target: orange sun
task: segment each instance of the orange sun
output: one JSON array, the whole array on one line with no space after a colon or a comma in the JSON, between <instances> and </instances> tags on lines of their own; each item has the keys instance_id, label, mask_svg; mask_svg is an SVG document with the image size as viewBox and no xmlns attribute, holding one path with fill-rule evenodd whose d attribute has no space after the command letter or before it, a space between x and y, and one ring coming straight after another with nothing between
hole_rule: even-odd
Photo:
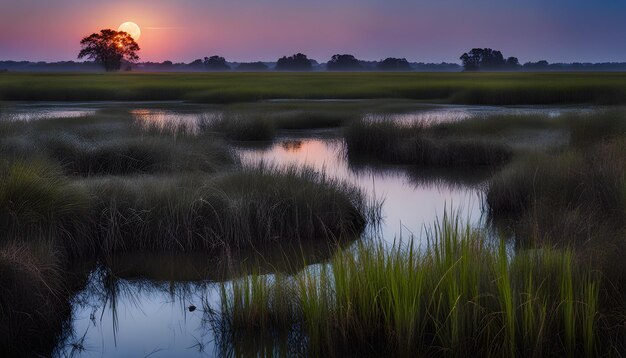
<instances>
[{"instance_id":1,"label":"orange sun","mask_svg":"<svg viewBox=\"0 0 626 358\"><path fill-rule=\"evenodd\" d=\"M141 34L141 32L140 28L136 23L132 22L125 22L119 26L118 31L123 31L127 33L136 41L140 38Z\"/></svg>"}]
</instances>

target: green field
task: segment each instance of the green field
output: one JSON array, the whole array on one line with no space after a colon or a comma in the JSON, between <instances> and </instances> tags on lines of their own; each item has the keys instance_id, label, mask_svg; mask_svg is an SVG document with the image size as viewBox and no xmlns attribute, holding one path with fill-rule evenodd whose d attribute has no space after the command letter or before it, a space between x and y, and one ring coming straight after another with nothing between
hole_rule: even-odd
<instances>
[{"instance_id":1,"label":"green field","mask_svg":"<svg viewBox=\"0 0 626 358\"><path fill-rule=\"evenodd\" d=\"M213 103L240 102L273 99L348 99L395 98L471 104L511 105L516 104L559 104L582 103L621 104L626 103L626 73L286 73L275 73L157 73L79 74L0 74L0 100L60 101L111 100L133 101L156 100L183 100Z\"/></svg>"}]
</instances>

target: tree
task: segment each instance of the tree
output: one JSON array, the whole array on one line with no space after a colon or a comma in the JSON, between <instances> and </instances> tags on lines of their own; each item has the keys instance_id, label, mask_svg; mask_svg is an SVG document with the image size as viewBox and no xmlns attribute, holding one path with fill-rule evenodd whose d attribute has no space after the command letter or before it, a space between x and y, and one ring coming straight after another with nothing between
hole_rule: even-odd
<instances>
[{"instance_id":1,"label":"tree","mask_svg":"<svg viewBox=\"0 0 626 358\"><path fill-rule=\"evenodd\" d=\"M106 71L113 71L121 69L122 61L133 62L137 61L140 57L135 53L141 49L134 40L128 33L121 31L120 32L108 29L103 29L99 33L95 33L82 39L80 43L82 48L78 55L78 59L89 58L102 65Z\"/></svg>"},{"instance_id":2,"label":"tree","mask_svg":"<svg viewBox=\"0 0 626 358\"><path fill-rule=\"evenodd\" d=\"M312 70L312 62L307 57L307 56L301 53L299 53L288 57L284 56L277 61L275 69L279 71L308 71Z\"/></svg>"},{"instance_id":3,"label":"tree","mask_svg":"<svg viewBox=\"0 0 626 358\"><path fill-rule=\"evenodd\" d=\"M204 68L204 63L202 59L197 59L189 63L189 67L193 69L200 70Z\"/></svg>"},{"instance_id":4,"label":"tree","mask_svg":"<svg viewBox=\"0 0 626 358\"><path fill-rule=\"evenodd\" d=\"M480 64L481 69L490 70L495 70L502 69L505 65L505 59L500 51L494 50L488 48L483 50L481 65Z\"/></svg>"},{"instance_id":5,"label":"tree","mask_svg":"<svg viewBox=\"0 0 626 358\"><path fill-rule=\"evenodd\" d=\"M377 64L377 69L381 71L410 71L411 67L408 61L404 58L387 58Z\"/></svg>"},{"instance_id":6,"label":"tree","mask_svg":"<svg viewBox=\"0 0 626 358\"><path fill-rule=\"evenodd\" d=\"M212 71L220 71L231 70L230 66L226 63L226 61L224 57L216 56L212 56L210 57L205 57L204 60L204 65L207 70Z\"/></svg>"},{"instance_id":7,"label":"tree","mask_svg":"<svg viewBox=\"0 0 626 358\"><path fill-rule=\"evenodd\" d=\"M473 49L469 53L465 53L459 58L462 60L462 64L464 68L464 71L478 71L480 68L481 56L480 49Z\"/></svg>"},{"instance_id":8,"label":"tree","mask_svg":"<svg viewBox=\"0 0 626 358\"><path fill-rule=\"evenodd\" d=\"M514 57L508 57L506 61L506 67L510 68L511 69L516 69L520 67L521 66L519 62L518 58Z\"/></svg>"},{"instance_id":9,"label":"tree","mask_svg":"<svg viewBox=\"0 0 626 358\"><path fill-rule=\"evenodd\" d=\"M474 48L469 53L465 53L459 58L462 60L464 69L466 71L491 70L498 70L503 68L506 66L506 62L501 52L487 48Z\"/></svg>"},{"instance_id":10,"label":"tree","mask_svg":"<svg viewBox=\"0 0 626 358\"><path fill-rule=\"evenodd\" d=\"M327 70L332 71L347 71L362 70L363 68L359 60L352 55L346 54L341 55L337 54L332 56L331 60L327 64Z\"/></svg>"}]
</instances>

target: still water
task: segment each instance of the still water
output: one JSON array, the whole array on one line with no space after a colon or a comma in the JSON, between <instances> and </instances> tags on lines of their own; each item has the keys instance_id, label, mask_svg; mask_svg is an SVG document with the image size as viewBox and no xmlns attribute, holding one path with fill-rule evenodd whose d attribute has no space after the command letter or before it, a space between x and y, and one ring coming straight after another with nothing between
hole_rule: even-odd
<instances>
[{"instance_id":1,"label":"still water","mask_svg":"<svg viewBox=\"0 0 626 358\"><path fill-rule=\"evenodd\" d=\"M163 256L121 258L103 268L91 272L86 286L73 300L73 317L71 327L59 343L58 356L103 357L153 357L214 356L223 354L212 326L211 311L219 299L218 282L234 279L214 273L215 264L205 257L180 257ZM483 188L491 173L483 172L419 170L408 166L388 165L370 165L350 162L346 156L340 130L310 130L306 131L282 131L273 142L252 146L235 144L235 149L244 162L268 162L280 165L296 164L309 166L331 177L346 181L360 187L371 200L382 202L382 222L375 234L391 245L401 240L420 240L424 229L441 217L445 210L458 212L465 221L473 225L480 225ZM23 121L88 116L100 110L121 107L130 112L139 124L167 129L182 127L191 132L199 130L198 121L222 116L222 107L175 103L110 103L46 103L34 105L21 103L5 106L0 111L0 120ZM493 114L541 114L556 117L569 111L588 110L579 108L457 106L416 104L415 108L396 113L362 113L367 117L398 121L403 123L452 121ZM315 256L311 262L319 263L328 258L331 254ZM278 267L281 263L271 262L270 268Z\"/></svg>"}]
</instances>

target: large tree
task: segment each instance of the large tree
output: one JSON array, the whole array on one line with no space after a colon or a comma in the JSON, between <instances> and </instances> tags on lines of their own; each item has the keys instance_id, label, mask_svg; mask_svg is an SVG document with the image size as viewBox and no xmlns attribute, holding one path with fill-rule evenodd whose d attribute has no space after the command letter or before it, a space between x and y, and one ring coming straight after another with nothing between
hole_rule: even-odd
<instances>
[{"instance_id":1,"label":"large tree","mask_svg":"<svg viewBox=\"0 0 626 358\"><path fill-rule=\"evenodd\" d=\"M313 63L305 54L299 53L288 57L284 56L277 61L275 69L279 71L308 71L312 70Z\"/></svg>"},{"instance_id":2,"label":"large tree","mask_svg":"<svg viewBox=\"0 0 626 358\"><path fill-rule=\"evenodd\" d=\"M332 71L347 71L362 70L363 68L359 60L352 55L346 54L337 54L332 56L331 60L327 64L327 70Z\"/></svg>"},{"instance_id":3,"label":"large tree","mask_svg":"<svg viewBox=\"0 0 626 358\"><path fill-rule=\"evenodd\" d=\"M501 52L490 48L475 48L467 53L465 53L459 58L462 60L463 66L465 71L494 70L501 70L506 67L507 63L504 58Z\"/></svg>"},{"instance_id":4,"label":"large tree","mask_svg":"<svg viewBox=\"0 0 626 358\"><path fill-rule=\"evenodd\" d=\"M120 69L123 61L132 62L138 61L139 57L136 52L140 50L138 45L128 33L121 31L116 31L109 29L104 29L99 33L95 33L82 39L80 44L82 48L78 56L79 60L86 57L102 65L106 71L114 71Z\"/></svg>"},{"instance_id":5,"label":"large tree","mask_svg":"<svg viewBox=\"0 0 626 358\"><path fill-rule=\"evenodd\" d=\"M214 56L206 57L204 59L204 64L207 70L212 71L222 71L229 70L231 69L224 57L223 57L215 55Z\"/></svg>"},{"instance_id":6,"label":"large tree","mask_svg":"<svg viewBox=\"0 0 626 358\"><path fill-rule=\"evenodd\" d=\"M404 58L387 58L377 64L377 70L382 71L411 71L412 69L410 63Z\"/></svg>"}]
</instances>

